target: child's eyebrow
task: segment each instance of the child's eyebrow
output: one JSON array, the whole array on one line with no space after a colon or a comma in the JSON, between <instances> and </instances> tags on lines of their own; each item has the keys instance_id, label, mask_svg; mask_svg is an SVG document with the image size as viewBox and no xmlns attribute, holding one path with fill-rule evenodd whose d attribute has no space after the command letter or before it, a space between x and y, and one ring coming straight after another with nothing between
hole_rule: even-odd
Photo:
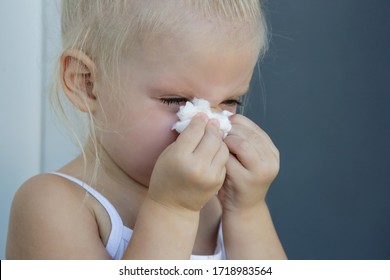
<instances>
[{"instance_id":1,"label":"child's eyebrow","mask_svg":"<svg viewBox=\"0 0 390 280\"><path fill-rule=\"evenodd\" d=\"M187 97L191 99L194 97L194 94L188 91L181 90L177 88L176 89L174 88L171 89L167 88L152 88L151 91L154 94L158 95L173 96L178 96Z\"/></svg>"},{"instance_id":2,"label":"child's eyebrow","mask_svg":"<svg viewBox=\"0 0 390 280\"><path fill-rule=\"evenodd\" d=\"M181 88L172 86L162 85L153 85L150 90L153 94L160 95L176 95L186 97L190 99L191 99L197 96L195 92L191 90ZM231 97L241 97L247 94L251 89L250 85L245 85L247 86L238 89L230 94Z\"/></svg>"},{"instance_id":3,"label":"child's eyebrow","mask_svg":"<svg viewBox=\"0 0 390 280\"><path fill-rule=\"evenodd\" d=\"M187 95L193 93L187 89L183 88L183 86L178 86L173 83L161 82L163 83L159 82L158 83L150 84L149 87L151 92L157 93L176 94L180 94Z\"/></svg>"}]
</instances>

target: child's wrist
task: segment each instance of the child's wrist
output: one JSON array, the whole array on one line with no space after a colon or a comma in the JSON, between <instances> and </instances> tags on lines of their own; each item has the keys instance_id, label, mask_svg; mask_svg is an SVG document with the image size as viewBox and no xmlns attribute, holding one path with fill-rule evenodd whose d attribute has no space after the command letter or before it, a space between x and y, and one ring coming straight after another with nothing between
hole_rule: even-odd
<instances>
[{"instance_id":1,"label":"child's wrist","mask_svg":"<svg viewBox=\"0 0 390 280\"><path fill-rule=\"evenodd\" d=\"M248 205L244 205L238 206L232 205L223 208L223 214L225 217L228 216L236 216L244 219L259 215L260 213L268 208L264 199L254 204Z\"/></svg>"},{"instance_id":2,"label":"child's wrist","mask_svg":"<svg viewBox=\"0 0 390 280\"><path fill-rule=\"evenodd\" d=\"M171 216L172 217L189 221L198 221L199 219L200 211L196 211L179 206L177 206L154 199L152 196L148 195L143 202L144 206L151 209L151 211L156 211L163 215Z\"/></svg>"}]
</instances>

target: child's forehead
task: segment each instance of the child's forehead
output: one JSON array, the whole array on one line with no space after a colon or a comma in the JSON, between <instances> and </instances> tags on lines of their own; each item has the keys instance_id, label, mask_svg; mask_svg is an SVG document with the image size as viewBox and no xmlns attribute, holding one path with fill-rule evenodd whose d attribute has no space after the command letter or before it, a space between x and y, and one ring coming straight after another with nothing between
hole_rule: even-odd
<instances>
[{"instance_id":1,"label":"child's forehead","mask_svg":"<svg viewBox=\"0 0 390 280\"><path fill-rule=\"evenodd\" d=\"M261 30L261 26L254 23L242 22L237 22L233 20L230 22L211 19L200 16L196 16L189 18L179 17L176 22L162 22L158 27L154 28L144 29L144 33L139 34L139 42L142 49L147 49L152 53L160 54L162 50L177 56L179 50L181 55L198 50L211 49L217 48L221 50L228 49L233 49L236 51L249 48L252 50L258 51L262 48L262 44L264 40Z\"/></svg>"},{"instance_id":2,"label":"child's forehead","mask_svg":"<svg viewBox=\"0 0 390 280\"><path fill-rule=\"evenodd\" d=\"M144 38L143 42L157 44L163 47L173 45L185 45L189 42L192 43L199 42L206 47L214 45L218 43L223 45L227 44L230 46L239 46L245 43L253 43L257 34L258 30L254 30L253 26L245 25L239 27L227 24L222 25L219 23L211 22L204 19L200 19L187 23L183 23L183 25L178 28L175 26L167 26L166 28L158 30L153 30L149 33L144 34Z\"/></svg>"},{"instance_id":3,"label":"child's forehead","mask_svg":"<svg viewBox=\"0 0 390 280\"><path fill-rule=\"evenodd\" d=\"M227 1L175 0L144 0L142 1L136 1L138 8L134 9L129 5L127 10L130 15L124 15L124 24L125 28L132 29L140 38L151 37L162 34L165 36L172 34L177 34L189 32L196 33L206 33L211 31L217 38L220 34L229 32L233 37L244 33L253 35L260 33L263 29L259 4L257 0L231 0Z\"/></svg>"},{"instance_id":4,"label":"child's forehead","mask_svg":"<svg viewBox=\"0 0 390 280\"><path fill-rule=\"evenodd\" d=\"M158 35L155 38L144 41L138 51L133 50L129 55L139 59L145 59L150 62L155 63L168 63L190 61L196 63L200 63L204 60L209 60L215 57L223 58L242 57L246 57L251 56L251 59L256 60L262 46L259 43L255 36L248 36L247 32L233 36L228 31L220 30L219 34L215 34L212 30L201 32L194 27L186 32L182 32L178 34L169 34L168 36Z\"/></svg>"},{"instance_id":5,"label":"child's forehead","mask_svg":"<svg viewBox=\"0 0 390 280\"><path fill-rule=\"evenodd\" d=\"M260 2L259 0L179 0L139 0L127 1L125 0L125 5L128 9L137 11L138 13L142 10L148 11L150 16L153 16L154 11L157 11L162 14L174 12L179 16L178 10L187 17L193 14L201 15L206 18L218 18L222 20L250 21L257 20L261 13Z\"/></svg>"}]
</instances>

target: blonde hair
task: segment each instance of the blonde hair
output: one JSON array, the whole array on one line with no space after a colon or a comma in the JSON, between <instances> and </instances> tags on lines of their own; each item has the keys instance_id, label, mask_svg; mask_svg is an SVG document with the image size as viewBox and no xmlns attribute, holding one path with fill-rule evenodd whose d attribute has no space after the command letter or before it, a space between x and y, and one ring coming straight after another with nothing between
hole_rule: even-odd
<instances>
[{"instance_id":1,"label":"blonde hair","mask_svg":"<svg viewBox=\"0 0 390 280\"><path fill-rule=\"evenodd\" d=\"M62 0L61 30L63 51L71 49L77 49L88 55L96 65L98 81L103 81L114 87L118 81L114 81L111 77L116 77L115 72L124 56L131 55L133 48L142 44L162 34L179 34L186 31L196 19L203 18L219 27L232 25L239 28L231 28L237 35L244 36L253 41L258 48L260 56L267 49L267 31L264 17L259 0L77 0ZM95 130L97 125L91 113L89 113L89 142L93 144L96 161L95 170L99 163L99 155ZM60 89L60 77L58 77L54 101L57 101L60 114L67 119L65 113L59 93ZM85 151L77 132L73 131L85 158ZM58 64L58 74L61 72Z\"/></svg>"}]
</instances>

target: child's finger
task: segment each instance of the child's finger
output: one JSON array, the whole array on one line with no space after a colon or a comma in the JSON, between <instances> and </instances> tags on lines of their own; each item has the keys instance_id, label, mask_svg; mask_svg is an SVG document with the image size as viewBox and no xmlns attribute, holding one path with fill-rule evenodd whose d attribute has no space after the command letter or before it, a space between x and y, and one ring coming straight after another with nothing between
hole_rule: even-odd
<instances>
[{"instance_id":1,"label":"child's finger","mask_svg":"<svg viewBox=\"0 0 390 280\"><path fill-rule=\"evenodd\" d=\"M256 166L254 165L258 164L260 155L253 145L252 145L247 141L243 138L237 135L228 135L225 139L224 141L226 144L231 154L233 154L242 165L245 168L249 170L251 166Z\"/></svg>"},{"instance_id":2,"label":"child's finger","mask_svg":"<svg viewBox=\"0 0 390 280\"><path fill-rule=\"evenodd\" d=\"M208 163L211 164L215 156L219 150L222 144L223 144L218 121L213 119L208 121L208 123L203 137L200 142L198 146L195 150L194 153L205 161L208 160Z\"/></svg>"},{"instance_id":3,"label":"child's finger","mask_svg":"<svg viewBox=\"0 0 390 280\"><path fill-rule=\"evenodd\" d=\"M268 134L260 128L258 126L256 130L255 130L250 127L241 125L234 125L231 130L229 134L230 135L235 135L240 137L251 143L258 152L259 153L263 153L267 150L268 150L277 156L279 155L279 151L278 150L275 146Z\"/></svg>"},{"instance_id":4,"label":"child's finger","mask_svg":"<svg viewBox=\"0 0 390 280\"><path fill-rule=\"evenodd\" d=\"M266 132L254 122L244 116L236 114L231 117L232 128L230 132L228 133L232 134L236 134L240 135L244 138L250 139L254 138L256 141L257 135L256 137L257 133L261 138L262 140L263 138L275 154L279 154L277 149L274 145L272 140ZM241 131L246 128L250 130L248 131L252 131L251 135L255 137L247 138L248 135L244 135L243 133L239 133L241 129Z\"/></svg>"},{"instance_id":5,"label":"child's finger","mask_svg":"<svg viewBox=\"0 0 390 280\"><path fill-rule=\"evenodd\" d=\"M206 124L207 126L208 117L201 113L194 116L187 128L177 137L176 143L178 148L178 152L188 153L192 153L196 148L203 137L205 132Z\"/></svg>"},{"instance_id":6,"label":"child's finger","mask_svg":"<svg viewBox=\"0 0 390 280\"><path fill-rule=\"evenodd\" d=\"M228 156L228 160L226 164L226 170L227 174L233 174L237 173L238 170L243 169L243 167L242 163L238 160L236 156L230 153Z\"/></svg>"},{"instance_id":7,"label":"child's finger","mask_svg":"<svg viewBox=\"0 0 390 280\"><path fill-rule=\"evenodd\" d=\"M228 148L226 144L222 142L222 144L213 159L211 165L217 167L221 167L226 166L227 162L229 158L230 153Z\"/></svg>"},{"instance_id":8,"label":"child's finger","mask_svg":"<svg viewBox=\"0 0 390 280\"><path fill-rule=\"evenodd\" d=\"M244 116L239 114L235 114L229 118L233 126L237 125L240 126L244 126L252 129L255 131L261 131L261 128L254 122L248 118Z\"/></svg>"}]
</instances>

